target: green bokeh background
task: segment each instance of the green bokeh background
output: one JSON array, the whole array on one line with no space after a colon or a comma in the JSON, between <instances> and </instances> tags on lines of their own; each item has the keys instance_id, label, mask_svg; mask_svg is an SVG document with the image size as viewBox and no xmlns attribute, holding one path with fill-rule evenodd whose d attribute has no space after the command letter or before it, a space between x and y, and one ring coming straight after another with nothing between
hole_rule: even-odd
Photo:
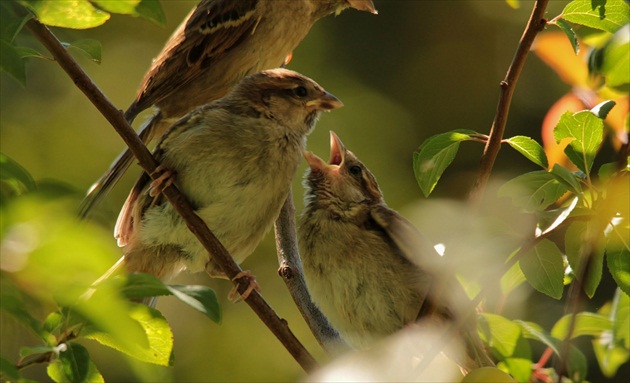
<instances>
[{"instance_id":1,"label":"green bokeh background","mask_svg":"<svg viewBox=\"0 0 630 383\"><path fill-rule=\"evenodd\" d=\"M343 101L346 107L323 116L307 147L326 159L328 154L329 130L335 130L349 149L355 152L377 177L389 205L405 214L407 207L423 201L412 171L412 152L432 134L463 128L488 133L493 118L502 81L534 2L524 1L516 11L500 0L449 1L375 0L379 16L351 11L319 21L294 53L290 68L310 76ZM1 78L1 150L32 172L35 180L57 179L84 191L107 167L124 146L122 140L54 62L32 59L27 65L28 85L24 88L4 74ZM131 363L112 350L86 342L98 367L108 381L134 381L133 370L142 371L153 380L176 381L294 381L304 376L300 368L246 305L228 303L225 297L232 285L200 275L180 275L174 283L206 284L217 290L225 314L219 326L172 298L160 299L158 306L173 327L175 339L175 366L171 369ZM111 101L122 110L130 104L150 62L195 2L185 1L161 1L167 17L167 27L160 28L144 20L117 15L100 28L82 31L54 29L61 41L96 38L103 44L103 60L100 66L78 54L74 56ZM530 54L515 94L505 135L525 134L539 141L541 121L550 105L569 89L534 56ZM307 328L276 272L277 264L272 233L242 266L256 274L265 298L320 361L326 358ZM454 163L437 186L434 197L463 198L469 187L483 148L479 143L464 143ZM119 209L139 170L134 168L93 217L107 230L112 230ZM536 167L508 148L502 149L494 175L518 174ZM30 342L20 329L3 320L2 354L14 358L18 346ZM297 210L301 210L302 187L300 181L305 166L301 164L293 187ZM547 14L550 18L560 13L566 1L551 1ZM30 368L26 374L41 381L47 378L42 368ZM39 47L26 31L19 38L19 43ZM592 365L591 373L597 375L597 368ZM139 116L136 126L145 119Z\"/></svg>"}]
</instances>

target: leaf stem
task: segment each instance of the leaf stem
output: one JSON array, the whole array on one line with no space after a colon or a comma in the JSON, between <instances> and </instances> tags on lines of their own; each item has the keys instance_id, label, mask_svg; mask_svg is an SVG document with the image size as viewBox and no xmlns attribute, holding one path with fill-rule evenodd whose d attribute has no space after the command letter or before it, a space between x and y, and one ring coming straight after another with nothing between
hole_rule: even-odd
<instances>
[{"instance_id":1,"label":"leaf stem","mask_svg":"<svg viewBox=\"0 0 630 383\"><path fill-rule=\"evenodd\" d=\"M26 25L31 32L50 52L62 68L66 72L76 85L94 105L124 140L147 174L153 174L158 164L152 155L125 119L122 112L115 107L92 81L49 29L35 19L30 19ZM203 245L227 276L231 280L242 271L224 247L207 227L202 219L196 215L191 205L174 184L162 190L165 196L182 217L191 231ZM317 362L299 341L291 331L286 321L280 318L257 291L253 291L245 301L285 347L306 372L310 371L317 366ZM238 286L239 293L243 294L249 285L249 280L247 276L232 281Z\"/></svg>"},{"instance_id":2,"label":"leaf stem","mask_svg":"<svg viewBox=\"0 0 630 383\"><path fill-rule=\"evenodd\" d=\"M508 69L506 76L500 83L500 95L494 120L493 121L488 140L482 156L480 166L477 177L469 195L469 199L473 204L477 205L480 201L483 195L500 148L507 121L512 98L517 82L533 42L537 34L544 29L547 22L544 18L544 14L549 0L536 0L532 13L522 36L511 64Z\"/></svg>"}]
</instances>

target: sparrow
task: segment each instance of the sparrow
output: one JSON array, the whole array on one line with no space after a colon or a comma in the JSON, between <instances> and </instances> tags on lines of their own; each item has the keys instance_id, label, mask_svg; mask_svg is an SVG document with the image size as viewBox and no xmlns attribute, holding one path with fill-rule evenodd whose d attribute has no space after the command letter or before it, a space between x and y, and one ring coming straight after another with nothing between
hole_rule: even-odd
<instances>
[{"instance_id":1,"label":"sparrow","mask_svg":"<svg viewBox=\"0 0 630 383\"><path fill-rule=\"evenodd\" d=\"M173 207L160 192L174 182L194 206L196 214L200 216L236 261L240 263L252 252L275 221L286 198L306 144L306 138L314 128L321 113L341 107L342 102L310 79L296 72L284 69L274 69L247 76L240 81L227 96L196 109L180 119L164 134L153 153L164 177L152 182L148 174L143 173L135 184L122 208L115 227L115 235L119 246L123 247L123 256L119 264L124 266L128 272L148 273L166 281L183 271L197 272L205 270L213 277L225 277Z\"/></svg>"},{"instance_id":2,"label":"sparrow","mask_svg":"<svg viewBox=\"0 0 630 383\"><path fill-rule=\"evenodd\" d=\"M154 105L159 111L141 127L139 134L145 144L160 137L173 122L196 107L225 96L234 84L249 74L282 66L316 21L330 14L338 14L348 7L377 14L372 0L292 0L288 1L266 0L202 0L191 12L166 43L146 74L140 86L136 97L124 114L130 125L140 112ZM128 148L114 162L109 169L90 189L80 208L80 216L85 217L93 206L110 190L125 172L134 158Z\"/></svg>"},{"instance_id":3,"label":"sparrow","mask_svg":"<svg viewBox=\"0 0 630 383\"><path fill-rule=\"evenodd\" d=\"M337 135L331 131L330 158L329 164L311 152L305 152L304 156L309 166L304 177L305 206L298 223L298 243L303 264L305 281L315 303L347 342L356 349L368 349L377 341L417 321L441 326L453 323L457 320L462 303L455 300L466 296L455 278L442 275L440 268L440 257L428 241L409 221L387 206L375 177L351 151L347 150ZM484 350L473 323L466 323L466 327L460 330L467 340L470 357L455 361L463 368L469 370L477 367L476 360L481 359L481 364L492 364ZM451 296L457 290L461 295Z\"/></svg>"}]
</instances>

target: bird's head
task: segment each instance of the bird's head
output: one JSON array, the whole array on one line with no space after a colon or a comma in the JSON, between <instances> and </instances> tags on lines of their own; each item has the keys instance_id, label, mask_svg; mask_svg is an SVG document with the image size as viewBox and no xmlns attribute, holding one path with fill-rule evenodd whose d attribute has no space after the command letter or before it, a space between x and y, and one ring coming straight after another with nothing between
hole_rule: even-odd
<instances>
[{"instance_id":1,"label":"bird's head","mask_svg":"<svg viewBox=\"0 0 630 383\"><path fill-rule=\"evenodd\" d=\"M304 156L309 166L305 179L305 184L308 198L314 198L318 204L331 204L344 209L352 209L359 205L371 205L383 202L383 197L375 178L365 166L351 151L347 150L337 135L330 131L330 159L328 163L311 152L304 152Z\"/></svg>"},{"instance_id":2,"label":"bird's head","mask_svg":"<svg viewBox=\"0 0 630 383\"><path fill-rule=\"evenodd\" d=\"M313 5L315 13L320 17L333 13L337 15L346 9L351 8L360 11L365 11L374 14L378 14L372 0L310 0Z\"/></svg>"},{"instance_id":3,"label":"bird's head","mask_svg":"<svg viewBox=\"0 0 630 383\"><path fill-rule=\"evenodd\" d=\"M325 90L313 80L294 71L278 68L257 73L244 78L234 89L233 94L240 98L248 99L258 112L282 126L297 130L299 134L308 134L314 127L322 111L328 111L342 107L343 103L337 98Z\"/></svg>"}]
</instances>

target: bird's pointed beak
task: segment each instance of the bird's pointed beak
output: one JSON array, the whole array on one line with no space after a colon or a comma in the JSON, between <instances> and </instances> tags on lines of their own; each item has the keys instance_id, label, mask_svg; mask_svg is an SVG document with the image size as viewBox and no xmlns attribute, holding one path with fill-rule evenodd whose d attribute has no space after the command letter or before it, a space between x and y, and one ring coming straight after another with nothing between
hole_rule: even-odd
<instances>
[{"instance_id":1,"label":"bird's pointed beak","mask_svg":"<svg viewBox=\"0 0 630 383\"><path fill-rule=\"evenodd\" d=\"M348 0L348 4L349 3L351 8L361 11L366 11L376 15L378 12L375 7L372 1L373 0Z\"/></svg>"},{"instance_id":2,"label":"bird's pointed beak","mask_svg":"<svg viewBox=\"0 0 630 383\"><path fill-rule=\"evenodd\" d=\"M303 154L304 157L312 171L321 171L323 172L328 166L326 162L312 152L308 151L304 151Z\"/></svg>"},{"instance_id":3,"label":"bird's pointed beak","mask_svg":"<svg viewBox=\"0 0 630 383\"><path fill-rule=\"evenodd\" d=\"M337 98L333 95L328 92L324 91L318 98L308 101L306 104L307 107L314 107L315 109L327 111L343 107L343 103Z\"/></svg>"},{"instance_id":4,"label":"bird's pointed beak","mask_svg":"<svg viewBox=\"0 0 630 383\"><path fill-rule=\"evenodd\" d=\"M330 156L329 165L335 165L340 167L343 163L345 158L346 150L344 145L337 135L332 131L330 131Z\"/></svg>"}]
</instances>

